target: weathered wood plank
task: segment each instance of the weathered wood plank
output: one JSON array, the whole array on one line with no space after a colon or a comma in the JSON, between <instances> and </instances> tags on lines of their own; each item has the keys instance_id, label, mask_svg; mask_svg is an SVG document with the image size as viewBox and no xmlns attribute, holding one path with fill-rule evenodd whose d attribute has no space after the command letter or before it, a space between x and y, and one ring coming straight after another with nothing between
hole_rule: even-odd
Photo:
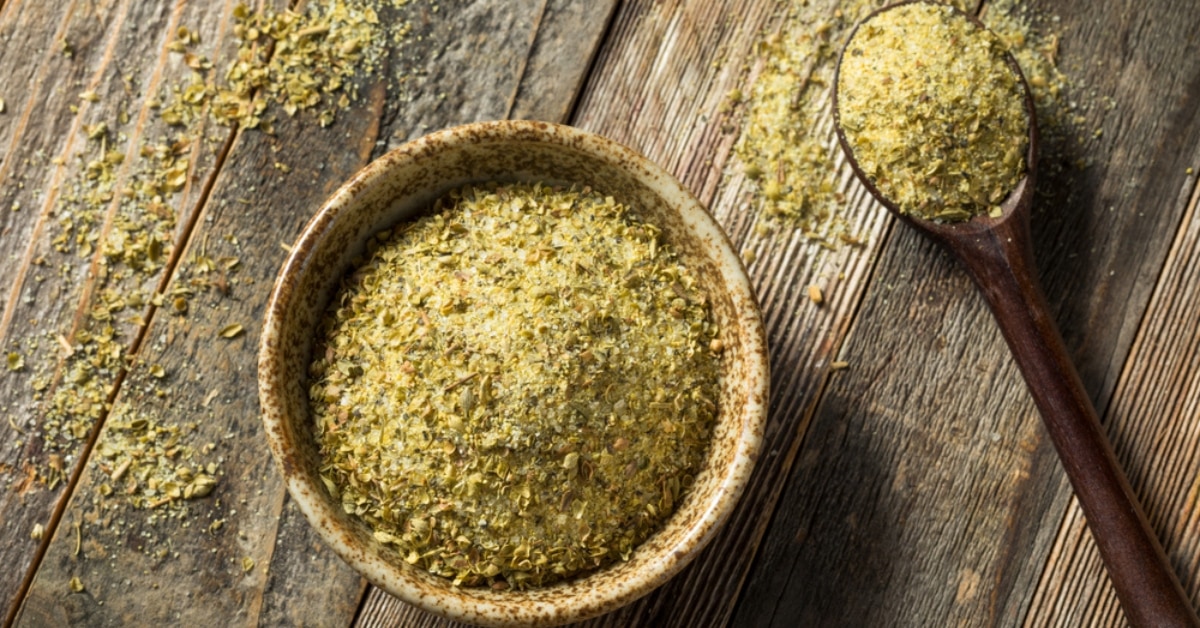
<instances>
[{"instance_id":1,"label":"weathered wood plank","mask_svg":"<svg viewBox=\"0 0 1200 628\"><path fill-rule=\"evenodd\" d=\"M19 121L23 118L30 99L35 95L44 80L38 78L49 69L40 64L29 63L35 58L49 62L49 55L59 51L52 50L54 41L60 41L74 7L73 3L60 3L53 7L30 6L30 3L15 2L0 6L0 35L0 69L8 79L3 88L2 96L6 102L6 109L0 118L0 145L6 149L4 155L11 149L10 142Z\"/></svg>"},{"instance_id":2,"label":"weathered wood plank","mask_svg":"<svg viewBox=\"0 0 1200 628\"><path fill-rule=\"evenodd\" d=\"M377 154L438 129L473 121L503 119L510 114L518 117L547 119L558 109L569 107L601 37L605 21L616 2L572 3L561 0L527 0L509 6L492 2L465 2L458 8L420 15L428 46L412 52L400 70L398 95L388 103L382 134L387 143L380 145Z\"/></svg>"},{"instance_id":3,"label":"weathered wood plank","mask_svg":"<svg viewBox=\"0 0 1200 628\"><path fill-rule=\"evenodd\" d=\"M240 267L224 279L228 297L213 291L195 295L185 316L171 316L167 307L154 312L137 360L115 403L122 417L143 416L155 424L185 426L181 445L197 450L197 464L216 462L221 476L211 498L188 503L185 509L148 511L94 498L113 473L98 455L91 459L23 607L22 624L61 619L82 623L181 622L271 623L298 620L332 625L349 623L364 589L361 579L326 550L314 551L317 540L289 503L261 439L254 376L257 324L283 253L280 244L290 241L324 198L386 144L381 131L403 127L403 135L482 117L501 116L520 86L522 59L529 47L534 12L500 3L409 3L399 15L381 14L381 20L410 19L414 29L390 58L390 70L371 76L359 87L364 98L325 130L303 115L278 119L274 138L252 130L239 133L197 220L195 231L181 246L183 260L166 292L195 278L197 257L240 259ZM220 338L217 332L235 321L248 331L231 339ZM63 586L74 575L88 587L81 593L65 596ZM98 448L119 437L110 425L101 435ZM75 550L77 533L84 539L80 552ZM123 574L120 582L104 576L112 573ZM421 113L409 118L413 103Z\"/></svg>"},{"instance_id":4,"label":"weathered wood plank","mask_svg":"<svg viewBox=\"0 0 1200 628\"><path fill-rule=\"evenodd\" d=\"M568 120L600 44L608 30L607 26L617 7L617 2L613 0L583 3L566 0L544 0L540 18L534 30L534 38L528 53L523 73L506 116L513 119L525 119L564 122Z\"/></svg>"},{"instance_id":5,"label":"weathered wood plank","mask_svg":"<svg viewBox=\"0 0 1200 628\"><path fill-rule=\"evenodd\" d=\"M1148 514L1195 605L1200 605L1200 416L1200 305L1200 193L1194 176L1180 175L1162 184L1165 189L1178 182L1180 201L1191 191L1191 200L1154 291L1113 396L1106 421L1135 489L1147 498ZM1078 503L1072 499L1025 622L1029 626L1112 626L1124 624L1116 600L1086 527ZM1200 164L1200 151L1193 150L1191 164Z\"/></svg>"},{"instance_id":6,"label":"weathered wood plank","mask_svg":"<svg viewBox=\"0 0 1200 628\"><path fill-rule=\"evenodd\" d=\"M56 106L46 101L54 96L45 86L46 76L63 76L57 72L69 71L73 64L58 51L53 50L53 42L61 40L75 4L69 2L57 3L52 6L40 7L35 3L8 3L0 13L0 76L6 77L4 86L0 88L0 99L5 102L0 117L0 181L9 181L19 161L19 143L28 125L41 123L43 115L57 114L65 117L61 122L68 124L72 116L65 106ZM20 232L13 230L19 225L31 229L30 218L9 214L14 202L25 200L28 208L28 199L18 199L15 194L19 188L5 186L0 191L0 204L6 215L0 218L0 232L8 239ZM0 312L9 298L7 290L0 293ZM80 80L83 76L81 67L74 70L73 80ZM36 110L40 115L32 116Z\"/></svg>"},{"instance_id":7,"label":"weathered wood plank","mask_svg":"<svg viewBox=\"0 0 1200 628\"><path fill-rule=\"evenodd\" d=\"M126 503L98 502L92 497L109 478L93 458L70 507L94 541L90 551L75 554L67 531L56 535L24 607L22 619L34 625L66 608L82 623L123 624L130 621L208 623L218 617L251 625L270 617L308 616L318 607L327 619L341 612L344 624L353 614L362 585L359 578L338 561L324 555L325 572L298 569L300 561L267 575L277 553L290 551L279 534L286 496L260 436L254 371L256 332L225 340L216 332L233 321L255 330L282 254L281 243L290 240L329 189L360 167L374 145L385 77L363 86L364 104L326 129L320 129L310 115L277 120L275 138L256 131L240 134L191 240L179 243L185 260L172 284L183 284L196 269L189 264L199 255L246 260L236 277L228 278L228 298L215 290L197 295L184 318L159 311L147 335L149 340L117 403L129 406L127 413L167 425L200 421L185 444L207 453L197 463L218 462L222 476L212 499L190 505L173 517L162 511L140 510ZM63 598L60 586L75 575L88 585L87 593ZM148 367L161 366L168 387L163 398L151 393L158 387ZM308 559L313 553L311 540L292 552ZM340 603L320 604L339 593L351 598ZM106 572L126 574L119 583L105 577ZM295 169L285 174L276 164L293 163ZM216 7L225 16L231 15L233 4ZM281 600L282 591L297 597Z\"/></svg>"},{"instance_id":8,"label":"weathered wood plank","mask_svg":"<svg viewBox=\"0 0 1200 628\"><path fill-rule=\"evenodd\" d=\"M950 259L908 230L897 230L888 242L844 352L852 367L832 381L818 408L734 619L751 626L836 622L851 625L944 623L973 625L1012 624L1049 609L1053 599L1032 610L1028 593L1041 575L1069 495L1068 486L1023 385L981 299ZM1062 17L1061 61L1090 93L1113 97L1116 107L1096 106L1085 113L1087 129L1104 128L1103 136L1087 143L1056 146L1040 169L1042 197L1033 221L1041 274L1076 363L1102 414L1106 409L1184 207L1178 187L1185 167L1196 162L1196 148L1183 143L1200 134L1200 116L1194 106L1200 87L1200 65L1189 50L1197 16L1180 2L1164 2L1098 13L1082 2L1034 4ZM1070 583L1070 596L1111 595L1101 572L1094 568ZM1105 601L1085 620L1120 617L1112 601ZM1144 436L1118 432L1113 438L1123 452ZM1162 511L1159 494L1141 491L1151 513ZM1094 547L1085 544L1061 550L1063 555L1094 554ZM1092 165L1080 172L1070 165L1084 157ZM1172 471L1167 477L1149 478L1147 486L1178 477Z\"/></svg>"},{"instance_id":9,"label":"weathered wood plank","mask_svg":"<svg viewBox=\"0 0 1200 628\"><path fill-rule=\"evenodd\" d=\"M442 628L465 627L465 624L449 621L432 614L420 611L396 599L379 589L372 588L365 599L362 611L356 619L355 626L362 628L382 628L396 626L402 626L406 628Z\"/></svg>"},{"instance_id":10,"label":"weathered wood plank","mask_svg":"<svg viewBox=\"0 0 1200 628\"><path fill-rule=\"evenodd\" d=\"M32 625L70 609L72 622L90 624L177 623L206 624L216 620L256 624L264 616L292 615L295 609L268 606L269 570L278 551L312 554L311 542L293 550L279 535L286 496L259 431L256 379L253 374L259 320L283 251L279 244L289 241L330 189L361 166L375 144L385 77L362 86L365 96L351 112L343 112L329 128L320 128L308 113L276 120L274 138L256 130L239 133L191 239L187 243L172 285L184 284L196 270L190 263L199 256L240 258L241 268L228 278L228 297L217 291L197 293L185 316L170 316L165 308L152 319L147 341L115 404L129 406L128 415L168 426L198 423L179 443L200 453L185 465L218 464L221 475L213 495L180 509L139 509L126 502L96 499L102 485L111 482L98 455L91 460L67 510L71 519L83 520L83 531L92 541L87 551L75 552L70 527L59 527L25 603L21 620ZM272 600L282 591L292 590L297 605L321 602L316 581L328 592L342 592L353 598L361 589L360 579L337 561L324 561L335 569L320 573L281 569L269 575L287 582L288 587L271 587ZM323 618L352 615L356 602L325 606ZM85 583L86 592L62 597L62 585L74 575ZM243 324L248 332L226 340L216 332L233 323ZM151 376L150 365L162 366L163 378ZM107 429L101 434L100 447L115 435ZM293 170L284 174L276 163L291 163ZM148 609L148 595L161 601ZM332 144L342 149L325 153ZM220 7L229 14L234 5Z\"/></svg>"},{"instance_id":11,"label":"weathered wood plank","mask_svg":"<svg viewBox=\"0 0 1200 628\"><path fill-rule=\"evenodd\" d=\"M21 55L29 55L23 63L39 69L27 84L18 124L14 125L10 151L1 169L6 209L19 202L24 212L4 212L15 217L0 240L0 271L8 285L0 327L5 351L21 354L25 368L6 372L0 383L6 420L0 427L0 439L8 443L0 469L8 489L0 500L0 513L6 534L19 541L3 546L3 563L12 566L0 575L0 587L11 619L20 586L45 543L29 539L34 525L45 525L47 541L63 505L63 485L79 469L77 462L99 408L118 375L109 357L96 369L89 391L98 397L90 411L50 412L70 358L59 344L74 345L77 330L84 329L101 288L128 290L155 280L150 274L124 282L105 278L104 257L93 244L71 246L61 253L52 241L68 228L80 233L84 210L93 214L91 231L101 237L110 227L122 199L77 200L81 194L103 192L83 174L87 163L103 153L103 143L123 154L122 166L111 168L117 181L128 179L140 139L151 130L142 117L126 120L121 112L137 112L145 97L131 89L134 83L155 89L164 64L163 45L179 15L168 7L144 3L116 2L62 3L62 14L38 3L10 4L3 15L18 20L17 11L41 12L45 18L64 20L50 40L11 49L6 57L21 75ZM123 320L112 323L123 344L136 335L137 324ZM55 436L53 421L76 424L69 437ZM108 127L107 133L94 130L100 122ZM81 353L76 361L92 358Z\"/></svg>"},{"instance_id":12,"label":"weathered wood plank","mask_svg":"<svg viewBox=\"0 0 1200 628\"><path fill-rule=\"evenodd\" d=\"M768 446L750 494L714 547L662 591L596 625L725 624L756 552L762 560L736 620L947 621L1053 624L1121 622L1077 512L1067 509L1068 490L987 314L949 261L904 231L888 236L890 220L849 187L850 216L868 247L819 257L799 237L755 235L753 197L729 152L738 135L722 105L728 90L747 84L743 70L758 29L771 23L773 3L655 3L627 2L618 13L574 122L632 145L673 170L710 206L742 249L758 254L751 270L767 317L775 375ZM570 110L579 76L553 74L560 45L576 63L588 48L568 25L590 6L533 0L509 16L485 3L409 7L427 42L394 59L387 93L364 84L366 99L328 133L281 123L280 144L239 137L206 206L197 206L222 143L196 154L192 184L176 204L181 217L204 209L186 253L231 254L244 260L229 300L204 295L185 319L157 311L136 365L117 399L153 415L201 419L195 442L213 441L226 473L211 501L194 505L186 520L145 517L139 510L106 510L90 498L106 475L89 467L56 533L22 623L206 620L217 615L242 623L349 622L363 588L362 581L322 547L281 490L258 433L252 373L254 334L219 342L214 332L231 320L255 327L281 251L324 194L372 155L422 133L456 122L507 115L547 119ZM1118 99L1114 113L1092 110L1087 124L1105 128L1103 139L1062 157L1093 156L1097 164L1049 197L1077 213L1043 211L1036 224L1043 269L1069 342L1098 400L1114 395L1108 415L1123 442L1140 490L1156 487L1150 501L1186 573L1196 574L1195 486L1159 485L1158 477L1195 478L1195 434L1148 422L1154 414L1186 418L1195 414L1193 363L1163 364L1154 346L1195 354L1167 313L1177 308L1150 291L1187 195L1168 197L1153 184L1173 167L1196 166L1195 88L1180 88L1194 73L1181 32L1196 26L1178 18L1179 3L1141 15L1127 7L1092 25L1081 1L1065 6L1064 59L1094 60L1078 42L1114 42L1084 74L1095 89ZM43 164L39 181L16 189L4 173L15 151L67 156L119 84L94 65L58 64L86 80L67 89L38 87L16 101L0 87L10 111L0 117L0 227L0 246L16 246L0 262L0 276L20 278L0 299L7 329L24 331L33 317L15 301L33 286L34 226L52 204L38 195L69 176ZM446 625L371 589L358 624ZM90 310L84 261L61 301L38 306L67 329ZM1183 295L1195 281L1181 252L1163 274ZM0 38L18 32L2 30L34 2L0 1ZM102 103L70 112L75 92L98 85ZM760 551L760 537L795 462L774 530ZM1155 371L1172 373L1170 391L1144 401ZM193 3L180 3L156 19L192 24ZM21 507L0 504L3 524L28 529ZM142 26L145 50L160 50L167 28ZM169 397L156 399L149 365L164 366ZM1110 219L1098 207L1146 210L1145 220ZM812 307L804 292L809 283L822 284L829 299L823 308ZM1146 76L1168 77L1162 93L1143 95ZM88 592L69 596L65 583L71 573L81 575ZM827 362L835 356L850 358L851 370L830 375ZM20 62L11 71L35 86L34 63ZM796 574L790 582L762 584L762 572ZM292 146L292 142L340 152L336 160ZM15 465L0 470L13 487L26 477ZM38 199L7 215L5 198ZM30 372L0 379L25 391ZM76 50L76 58L100 59L91 43ZM1039 598L1027 599L1050 556ZM172 72L167 61L125 62ZM35 112L59 117L38 132ZM814 2L809 15L833 11L833 2ZM250 202L267 218L248 219L242 201ZM859 318L853 316L868 282L872 287ZM970 362L980 370L946 374L951 367ZM1169 114L1152 120L1135 117L1156 108ZM50 32L75 24L64 12ZM497 27L486 38L468 35L483 26ZM131 574L129 585L111 581L111 573ZM245 575L240 560L248 555L257 564ZM18 49L0 48L0 67ZM88 3L105 8L148 3ZM1151 299L1141 332L1139 311ZM946 363L922 357L941 351ZM221 530L200 532L221 519Z\"/></svg>"},{"instance_id":13,"label":"weathered wood plank","mask_svg":"<svg viewBox=\"0 0 1200 628\"><path fill-rule=\"evenodd\" d=\"M336 554L323 543L293 501L287 498L281 515L276 541L277 545L287 544L287 552L277 548L268 571L263 606L258 626L348 625L357 612L362 598L368 590L367 582L346 566ZM310 574L305 577L297 577L297 574ZM315 616L314 609L321 609ZM357 581L358 591L354 586Z\"/></svg>"}]
</instances>

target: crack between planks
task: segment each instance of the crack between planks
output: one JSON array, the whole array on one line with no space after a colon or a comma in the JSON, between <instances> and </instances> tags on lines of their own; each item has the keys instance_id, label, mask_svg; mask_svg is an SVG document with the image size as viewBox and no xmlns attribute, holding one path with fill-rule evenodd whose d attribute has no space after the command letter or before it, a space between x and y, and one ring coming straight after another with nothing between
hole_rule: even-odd
<instances>
[{"instance_id":1,"label":"crack between planks","mask_svg":"<svg viewBox=\"0 0 1200 628\"><path fill-rule=\"evenodd\" d=\"M14 624L43 561L69 503L76 489L125 379L129 368L123 366L117 373L105 399L104 407L92 428L78 455L76 463L60 497L57 501L47 524L45 534L28 568L3 624L7 628ZM169 283L182 256L202 209L205 205L239 129L235 127L229 134L216 157L211 175L204 185L185 226L178 245L171 251L156 290L161 293ZM131 358L137 356L158 306L150 303L143 317L144 324L139 326L125 356ZM78 327L80 317L90 299L90 292L85 292L81 297L74 327ZM177 23L183 6L180 2L173 13L172 24ZM112 49L111 45L104 58L111 57ZM0 322L9 323L8 315ZM119 26L111 32L120 33ZM101 68L107 68L109 64L103 63Z\"/></svg>"},{"instance_id":2,"label":"crack between planks","mask_svg":"<svg viewBox=\"0 0 1200 628\"><path fill-rule=\"evenodd\" d=\"M348 626L357 627L363 626L364 616L369 604L372 585L367 584L361 587L358 604Z\"/></svg>"},{"instance_id":3,"label":"crack between planks","mask_svg":"<svg viewBox=\"0 0 1200 628\"><path fill-rule=\"evenodd\" d=\"M572 96L571 101L566 109L564 118L558 122L574 124L577 119L581 95L596 74L601 50L604 46L604 41L609 40L615 19L627 0L616 0L612 5L602 30L604 34L592 51L585 70L582 74Z\"/></svg>"},{"instance_id":4,"label":"crack between planks","mask_svg":"<svg viewBox=\"0 0 1200 628\"><path fill-rule=\"evenodd\" d=\"M6 628L12 626L44 557L77 486L113 405L128 374L128 367L121 367L106 398L104 409L89 433L88 438L80 452L76 464L64 489L63 497L58 500L47 526L45 535L28 570L4 624ZM193 213L186 226L182 243L186 244L201 212L198 210L204 206L215 183L217 173L223 164L237 134L236 127L230 134L217 157L212 176L202 189L201 195L195 206L199 209ZM151 302L144 317L145 324L139 327L127 355L132 357L137 355L148 331L152 318L158 307ZM162 292L173 274L182 255L183 246L178 246L172 252L164 269L164 274L157 291Z\"/></svg>"},{"instance_id":5,"label":"crack between planks","mask_svg":"<svg viewBox=\"0 0 1200 628\"><path fill-rule=\"evenodd\" d=\"M542 0L540 8L532 26L527 51L522 58L521 64L518 70L513 90L507 102L503 119L510 119L521 90L522 84L525 78L530 59L537 45L538 35L541 29L542 22L545 16L549 0Z\"/></svg>"},{"instance_id":6,"label":"crack between planks","mask_svg":"<svg viewBox=\"0 0 1200 628\"><path fill-rule=\"evenodd\" d=\"M3 626L7 628L14 624L35 576L54 536L72 492L85 465L85 459L81 456L77 461L62 495L55 505L41 541L5 615ZM106 68L118 42L117 35L128 9L121 16L116 28L111 29L113 36L109 41L102 59L101 68ZM15 310L14 298L0 317L0 340L5 339ZM33 110L31 105L36 97L36 92L30 95L24 115L13 137L14 144L21 136ZM71 140L83 118L81 113L76 115L63 154L69 154L73 144ZM19 275L24 276L32 258L34 248L32 241L19 268ZM64 17L58 35L60 39L74 17L74 3ZM48 212L42 211L34 228L34 241L41 234ZM85 449L90 451L90 446L99 430L99 420L89 433ZM106 406L115 398L116 383L106 397ZM103 74L103 69L94 76L90 85L98 84ZM43 65L43 70L35 85L43 83L47 69ZM46 199L45 207L51 207L56 197L52 195ZM13 296L19 293L21 282L14 282ZM117 374L115 382L121 381L124 376L123 370ZM60 166L55 173L65 173L65 167ZM4 170L0 167L0 179Z\"/></svg>"},{"instance_id":7,"label":"crack between planks","mask_svg":"<svg viewBox=\"0 0 1200 628\"><path fill-rule=\"evenodd\" d=\"M88 438L65 486L63 494L56 502L55 507L48 522L42 539L6 617L4 626L8 628L14 625L26 597L64 514L85 467L88 458L95 444L108 413L108 409L104 409L89 433ZM117 373L113 385L105 399L105 408L110 408L127 373L127 369L123 368Z\"/></svg>"}]
</instances>

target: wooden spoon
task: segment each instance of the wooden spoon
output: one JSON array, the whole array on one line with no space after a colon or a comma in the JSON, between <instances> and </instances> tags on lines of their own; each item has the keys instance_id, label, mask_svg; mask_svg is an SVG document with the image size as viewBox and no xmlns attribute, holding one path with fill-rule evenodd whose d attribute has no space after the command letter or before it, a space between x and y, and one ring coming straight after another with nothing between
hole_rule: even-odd
<instances>
[{"instance_id":1,"label":"wooden spoon","mask_svg":"<svg viewBox=\"0 0 1200 628\"><path fill-rule=\"evenodd\" d=\"M1167 559L1115 457L1087 393L1069 357L1037 281L1029 227L1030 209L1034 193L1038 139L1032 97L1016 62L1010 55L1007 60L1022 82L1030 122L1026 174L1003 203L1000 217L979 216L964 222L940 223L901 213L897 205L883 195L860 168L841 125L836 96L842 56L835 75L833 101L836 132L841 145L858 178L889 211L951 251L963 263L981 291L997 321L1028 386L1075 491L1128 620L1135 626L1200 626L1197 615ZM850 33L849 43L860 25L883 12L909 2L901 2L872 13ZM985 28L976 18L967 15L978 27Z\"/></svg>"}]
</instances>

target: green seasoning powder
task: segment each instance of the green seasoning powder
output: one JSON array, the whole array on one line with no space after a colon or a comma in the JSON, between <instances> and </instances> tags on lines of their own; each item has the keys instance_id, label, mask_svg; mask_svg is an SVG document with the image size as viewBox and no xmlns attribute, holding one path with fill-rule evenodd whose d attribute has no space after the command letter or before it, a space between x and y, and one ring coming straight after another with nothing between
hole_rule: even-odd
<instances>
[{"instance_id":1,"label":"green seasoning powder","mask_svg":"<svg viewBox=\"0 0 1200 628\"><path fill-rule=\"evenodd\" d=\"M634 209L591 191L518 185L465 189L439 201L432 214L376 237L362 265L349 277L330 308L312 369L310 393L325 485L346 511L366 521L378 541L394 547L403 559L461 585L522 588L543 585L626 558L675 508L701 468L716 417L721 347L705 293L657 228L641 220Z\"/></svg>"},{"instance_id":2,"label":"green seasoning powder","mask_svg":"<svg viewBox=\"0 0 1200 628\"><path fill-rule=\"evenodd\" d=\"M896 204L903 213L930 220L956 221L987 213L999 215L999 206L1024 174L1029 128L1023 88L1018 76L1007 63L1002 43L993 34L946 5L915 3L884 11L861 25L848 45L841 63L838 87L838 104L841 126L861 169L883 195Z\"/></svg>"}]
</instances>

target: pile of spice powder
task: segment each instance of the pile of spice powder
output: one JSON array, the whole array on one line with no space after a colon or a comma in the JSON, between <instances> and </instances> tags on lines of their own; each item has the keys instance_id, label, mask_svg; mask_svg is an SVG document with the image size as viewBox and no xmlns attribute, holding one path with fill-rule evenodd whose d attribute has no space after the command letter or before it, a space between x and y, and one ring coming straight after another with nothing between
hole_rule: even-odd
<instances>
[{"instance_id":1,"label":"pile of spice powder","mask_svg":"<svg viewBox=\"0 0 1200 628\"><path fill-rule=\"evenodd\" d=\"M862 172L903 213L935 221L961 221L986 212L999 216L999 206L1024 174L1029 125L1021 79L1008 63L1004 47L997 37L949 6L913 2L878 14L859 27L843 54L838 85L838 106L842 130Z\"/></svg>"},{"instance_id":2,"label":"pile of spice powder","mask_svg":"<svg viewBox=\"0 0 1200 628\"><path fill-rule=\"evenodd\" d=\"M635 210L591 191L518 184L510 187L466 188L439 201L431 214L378 238L331 305L311 372L310 396L322 458L321 475L331 494L409 562L461 585L524 588L548 584L629 556L674 509L700 469L717 414L721 347L704 292L656 227L640 220Z\"/></svg>"}]
</instances>

